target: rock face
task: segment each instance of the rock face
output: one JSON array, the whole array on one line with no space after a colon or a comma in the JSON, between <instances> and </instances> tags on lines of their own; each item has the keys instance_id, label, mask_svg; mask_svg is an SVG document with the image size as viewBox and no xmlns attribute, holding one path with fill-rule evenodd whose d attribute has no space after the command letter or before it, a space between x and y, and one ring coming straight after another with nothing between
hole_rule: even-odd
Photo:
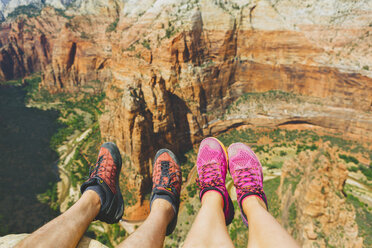
<instances>
[{"instance_id":1,"label":"rock face","mask_svg":"<svg viewBox=\"0 0 372 248\"><path fill-rule=\"evenodd\" d=\"M32 20L20 19L15 23L6 23L2 25L0 36L1 51L0 56L0 78L3 80L8 80L22 77L28 74L40 71L44 69L46 65L50 63L51 59L50 40L52 38L46 35L51 34L53 29L58 25L58 17L50 17L43 21L50 23L41 23L35 19ZM43 32L35 31L41 29ZM31 29L36 30L32 33Z\"/></svg>"},{"instance_id":2,"label":"rock face","mask_svg":"<svg viewBox=\"0 0 372 248\"><path fill-rule=\"evenodd\" d=\"M283 166L280 186L278 190L280 197L281 195L282 222L303 247L327 247L331 245L337 247L362 247L363 243L362 238L358 238L358 227L355 221L355 211L353 206L345 201L345 197L343 193L343 189L348 173L345 165L338 160L334 155L337 152L326 143L319 151L311 151L301 152L295 160L286 161Z\"/></svg>"},{"instance_id":3,"label":"rock face","mask_svg":"<svg viewBox=\"0 0 372 248\"><path fill-rule=\"evenodd\" d=\"M51 92L106 91L106 112L100 117L101 132L104 140L114 141L128 158L128 166L124 167L127 183L140 191L135 194L139 201L149 188L152 158L158 148L167 147L179 154L206 136L240 125L263 123L271 128L290 122L306 122L348 133L367 140L371 140L372 69L372 28L370 24L372 13L372 2L367 0L353 2L313 0L299 3L293 0L269 1L265 0L249 1L192 1L160 0L132 1L101 0L97 1L77 1L74 7L61 14L50 7L44 9L39 16L26 19L22 17L13 22L3 23L0 35L0 80L8 80L42 70L43 74L42 86ZM221 121L221 117L233 102L246 92L264 92L270 90L279 90L327 100L330 108L338 108L325 113L319 109L318 115L310 117L305 110L289 116L286 109L270 115L259 112L254 118L246 117Z\"/></svg>"}]
</instances>

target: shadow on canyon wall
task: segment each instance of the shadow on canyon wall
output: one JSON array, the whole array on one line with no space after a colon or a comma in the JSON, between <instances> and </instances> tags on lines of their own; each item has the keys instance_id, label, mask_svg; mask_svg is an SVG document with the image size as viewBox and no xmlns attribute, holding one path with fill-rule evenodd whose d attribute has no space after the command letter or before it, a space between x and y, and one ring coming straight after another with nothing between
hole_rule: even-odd
<instances>
[{"instance_id":1,"label":"shadow on canyon wall","mask_svg":"<svg viewBox=\"0 0 372 248\"><path fill-rule=\"evenodd\" d=\"M6 87L0 86L0 147L1 155L0 178L0 236L9 233L18 233L31 232L57 215L58 211L54 211L46 204L40 203L37 198L38 194L46 192L58 179L58 169L56 164L58 160L58 156L56 152L51 149L49 145L51 137L57 130L59 126L56 121L58 114L56 111L44 111L34 108L27 108L24 103L26 93L22 87Z\"/></svg>"}]
</instances>

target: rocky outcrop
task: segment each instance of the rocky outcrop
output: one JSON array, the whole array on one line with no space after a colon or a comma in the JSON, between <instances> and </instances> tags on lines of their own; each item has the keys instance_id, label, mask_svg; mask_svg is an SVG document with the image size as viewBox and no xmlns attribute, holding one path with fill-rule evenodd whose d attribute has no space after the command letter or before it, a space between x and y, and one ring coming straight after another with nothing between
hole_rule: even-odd
<instances>
[{"instance_id":1,"label":"rocky outcrop","mask_svg":"<svg viewBox=\"0 0 372 248\"><path fill-rule=\"evenodd\" d=\"M306 151L302 152L295 159L287 161L283 164L280 186L278 190L278 194L281 198L282 223L303 247L324 247L333 246L337 247L341 246L348 247L362 247L363 243L363 239L358 237L358 227L355 221L355 211L353 206L349 203L347 203L343 192L343 188L348 174L345 164L341 163L335 156L337 149L331 148L327 142L324 146L320 147L319 151Z\"/></svg>"}]
</instances>

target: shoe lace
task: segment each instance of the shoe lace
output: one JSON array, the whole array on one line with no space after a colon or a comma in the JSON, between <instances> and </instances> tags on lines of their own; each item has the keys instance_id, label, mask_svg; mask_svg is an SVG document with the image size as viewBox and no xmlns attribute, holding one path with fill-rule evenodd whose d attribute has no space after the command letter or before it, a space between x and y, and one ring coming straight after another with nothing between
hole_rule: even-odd
<instances>
[{"instance_id":1,"label":"shoe lace","mask_svg":"<svg viewBox=\"0 0 372 248\"><path fill-rule=\"evenodd\" d=\"M202 190L209 187L224 186L224 182L223 182L221 174L220 175L219 163L214 162L210 162L203 165L200 172L199 173L199 177L196 181L197 186Z\"/></svg>"},{"instance_id":2,"label":"shoe lace","mask_svg":"<svg viewBox=\"0 0 372 248\"><path fill-rule=\"evenodd\" d=\"M245 193L255 193L261 195L263 194L263 190L261 186L255 181L255 177L257 177L260 175L256 172L258 171L253 170L250 168L243 168L235 171L236 177L235 182L236 180L235 187L235 188L240 190Z\"/></svg>"},{"instance_id":3,"label":"shoe lace","mask_svg":"<svg viewBox=\"0 0 372 248\"><path fill-rule=\"evenodd\" d=\"M177 178L177 179L181 177L181 173L180 171L176 171L172 173L169 173L169 169L170 165L169 161L160 161L161 173L159 184L156 184L156 186L159 186L169 188L173 188L175 187L179 180L173 180L171 179ZM165 178L168 178L168 180L165 180Z\"/></svg>"},{"instance_id":4,"label":"shoe lace","mask_svg":"<svg viewBox=\"0 0 372 248\"><path fill-rule=\"evenodd\" d=\"M104 156L102 156L104 155L100 156L96 163L94 167L90 167L89 172L89 178L90 178L97 175L100 176L106 169L105 167L101 166L101 164L104 160Z\"/></svg>"}]
</instances>

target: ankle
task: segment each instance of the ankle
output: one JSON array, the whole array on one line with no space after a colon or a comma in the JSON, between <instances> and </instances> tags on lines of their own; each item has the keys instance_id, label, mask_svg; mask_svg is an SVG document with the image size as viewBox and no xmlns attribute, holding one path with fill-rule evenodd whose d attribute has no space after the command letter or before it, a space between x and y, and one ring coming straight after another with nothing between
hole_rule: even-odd
<instances>
[{"instance_id":1,"label":"ankle","mask_svg":"<svg viewBox=\"0 0 372 248\"><path fill-rule=\"evenodd\" d=\"M171 203L168 201L164 199L158 198L157 200L156 198L152 204L150 215L153 213L159 214L159 213L168 217L170 222L170 220L172 220L175 214L175 211Z\"/></svg>"},{"instance_id":2,"label":"ankle","mask_svg":"<svg viewBox=\"0 0 372 248\"><path fill-rule=\"evenodd\" d=\"M259 209L262 208L265 210L267 210L264 202L260 197L253 195L245 197L242 201L242 207L244 212L248 217L249 213L253 212L259 208Z\"/></svg>"},{"instance_id":3,"label":"ankle","mask_svg":"<svg viewBox=\"0 0 372 248\"><path fill-rule=\"evenodd\" d=\"M86 190L83 194L81 198L88 198L90 203L94 206L99 208L100 209L102 203L101 202L100 196L99 195L96 191L92 190Z\"/></svg>"},{"instance_id":4,"label":"ankle","mask_svg":"<svg viewBox=\"0 0 372 248\"><path fill-rule=\"evenodd\" d=\"M202 205L209 204L218 205L216 206L221 206L222 210L224 207L224 201L222 195L217 191L213 190L209 190L203 194L202 199L201 201Z\"/></svg>"},{"instance_id":5,"label":"ankle","mask_svg":"<svg viewBox=\"0 0 372 248\"><path fill-rule=\"evenodd\" d=\"M91 190L86 190L81 197L69 210L73 212L79 209L83 209L84 214L85 213L91 213L93 218L98 215L99 212L101 208L101 201L99 196L95 191Z\"/></svg>"}]
</instances>

